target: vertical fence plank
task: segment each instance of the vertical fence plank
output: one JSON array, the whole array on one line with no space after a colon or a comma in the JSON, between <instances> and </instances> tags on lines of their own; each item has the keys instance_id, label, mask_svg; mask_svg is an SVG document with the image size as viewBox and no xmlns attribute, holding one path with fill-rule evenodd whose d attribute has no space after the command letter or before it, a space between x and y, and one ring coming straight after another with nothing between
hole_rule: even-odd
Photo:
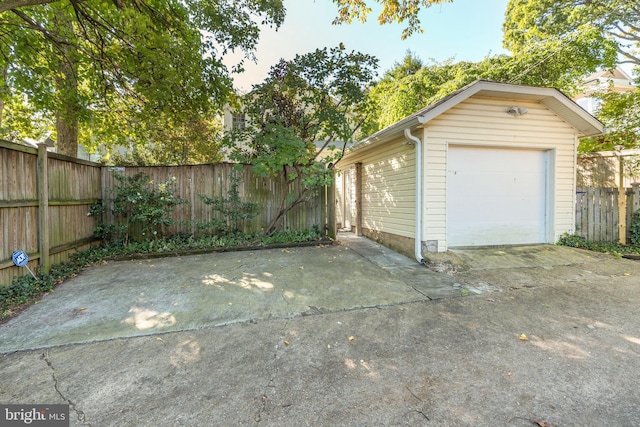
<instances>
[{"instance_id":1,"label":"vertical fence plank","mask_svg":"<svg viewBox=\"0 0 640 427\"><path fill-rule=\"evenodd\" d=\"M286 184L282 175L277 177L264 177L255 175L250 165L245 165L237 172L235 164L226 163L222 164L173 167L126 167L118 173L131 177L140 172L150 177L156 185L175 177L176 195L189 203L176 207L172 214L174 225L163 230L169 234L183 232L192 234L197 233L198 224L202 225L214 219L224 219L201 200L200 193L210 197L229 198L234 175L239 174L241 178L238 187L238 195L241 201L257 203L259 212L255 219L238 224L241 230L247 232L262 230L268 226L269 222L279 211L289 191L297 194L305 189L297 182ZM318 194L291 210L282 218L279 229L311 229L316 225L320 230L324 229L323 211L324 207L321 191ZM103 174L103 188L114 188L117 183L112 174ZM113 223L114 219L109 214L104 217L106 224Z\"/></svg>"},{"instance_id":2,"label":"vertical fence plank","mask_svg":"<svg viewBox=\"0 0 640 427\"><path fill-rule=\"evenodd\" d=\"M51 264L67 260L68 254L89 245L93 239L93 221L87 218L88 206L94 201L100 199L100 182L94 179L100 176L101 165L47 152L44 146L35 149L0 140L0 234L0 284L5 285L11 283L14 277L29 274L25 269L15 267L11 261L11 253L18 248L30 254L29 267L34 269L39 265L41 271L46 272ZM98 195L94 194L97 187Z\"/></svg>"},{"instance_id":3,"label":"vertical fence plank","mask_svg":"<svg viewBox=\"0 0 640 427\"><path fill-rule=\"evenodd\" d=\"M612 243L619 241L619 226L620 222L619 215L619 192L617 188L577 188L576 195L576 234L581 236L590 241L603 243L608 242Z\"/></svg>"},{"instance_id":4,"label":"vertical fence plank","mask_svg":"<svg viewBox=\"0 0 640 427\"><path fill-rule=\"evenodd\" d=\"M50 249L49 240L49 219L48 160L46 145L40 144L38 148L38 158L37 162L38 166L37 176L38 196L39 203L38 214L38 244L40 255L40 265L41 269L44 273L48 273L50 268L49 249Z\"/></svg>"}]
</instances>

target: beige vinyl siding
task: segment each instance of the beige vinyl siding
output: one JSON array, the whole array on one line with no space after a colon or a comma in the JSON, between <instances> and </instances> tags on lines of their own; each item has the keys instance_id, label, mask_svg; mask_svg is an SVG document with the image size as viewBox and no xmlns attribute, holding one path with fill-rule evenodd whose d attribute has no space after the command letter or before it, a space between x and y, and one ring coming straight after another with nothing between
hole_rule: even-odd
<instances>
[{"instance_id":1,"label":"beige vinyl siding","mask_svg":"<svg viewBox=\"0 0 640 427\"><path fill-rule=\"evenodd\" d=\"M425 220L423 224L423 240L439 240L439 250L446 250L446 164L447 150L449 145L466 145L553 150L549 154L550 178L555 178L549 202L552 210L549 215L548 223L552 228L549 239L555 241L564 231L573 231L574 219L575 129L563 121L554 113L539 103L504 99L472 97L427 123L424 130L425 152ZM513 105L526 108L528 113L520 117L512 117L506 114L506 109Z\"/></svg>"},{"instance_id":2,"label":"beige vinyl siding","mask_svg":"<svg viewBox=\"0 0 640 427\"><path fill-rule=\"evenodd\" d=\"M335 207L336 222L339 228L344 228L344 174L341 170L337 170L334 176L334 184L336 192L335 195L336 200L335 201L336 206Z\"/></svg>"},{"instance_id":3,"label":"beige vinyl siding","mask_svg":"<svg viewBox=\"0 0 640 427\"><path fill-rule=\"evenodd\" d=\"M415 234L415 149L404 144L404 137L388 142L371 150L356 151L347 156L339 163L340 170L345 170L356 162L362 162L362 209L363 227L370 230L393 234L405 237L413 238Z\"/></svg>"}]
</instances>

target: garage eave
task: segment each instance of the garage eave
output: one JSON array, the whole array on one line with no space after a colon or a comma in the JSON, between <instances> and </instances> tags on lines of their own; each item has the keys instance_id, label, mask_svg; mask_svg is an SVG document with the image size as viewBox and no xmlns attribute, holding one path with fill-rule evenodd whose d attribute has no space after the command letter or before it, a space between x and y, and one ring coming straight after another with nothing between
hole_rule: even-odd
<instances>
[{"instance_id":1,"label":"garage eave","mask_svg":"<svg viewBox=\"0 0 640 427\"><path fill-rule=\"evenodd\" d=\"M560 92L556 91L562 96L558 97L548 97L539 101L546 106L578 131L580 137L595 136L604 133L604 124L598 120Z\"/></svg>"},{"instance_id":2,"label":"garage eave","mask_svg":"<svg viewBox=\"0 0 640 427\"><path fill-rule=\"evenodd\" d=\"M391 139L403 136L405 129L409 128L413 130L418 127L420 123L416 114L414 114L386 128L381 130L362 140L352 147L351 148L351 152L370 149L379 145Z\"/></svg>"},{"instance_id":3,"label":"garage eave","mask_svg":"<svg viewBox=\"0 0 640 427\"><path fill-rule=\"evenodd\" d=\"M544 105L579 132L579 136L594 136L603 133L604 125L594 117L560 91L554 88L527 86L517 85L483 80L479 80L456 92L430 107L418 113L419 122L424 125L474 95L486 97L503 98L508 98L516 100L537 101Z\"/></svg>"},{"instance_id":4,"label":"garage eave","mask_svg":"<svg viewBox=\"0 0 640 427\"><path fill-rule=\"evenodd\" d=\"M370 149L392 139L402 137L404 130L408 128L412 131L427 124L432 120L471 97L476 95L484 97L505 98L512 100L522 100L539 102L548 108L576 130L579 137L599 135L604 132L604 125L559 90L552 88L518 85L485 80L478 80L456 91L437 102L377 132L362 140L351 148L351 152Z\"/></svg>"}]
</instances>

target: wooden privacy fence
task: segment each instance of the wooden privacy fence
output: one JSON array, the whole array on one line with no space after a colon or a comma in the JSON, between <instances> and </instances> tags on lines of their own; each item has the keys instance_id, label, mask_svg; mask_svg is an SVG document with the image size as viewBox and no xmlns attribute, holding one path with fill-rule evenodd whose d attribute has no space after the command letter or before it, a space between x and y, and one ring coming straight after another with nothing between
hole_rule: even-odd
<instances>
[{"instance_id":1,"label":"wooden privacy fence","mask_svg":"<svg viewBox=\"0 0 640 427\"><path fill-rule=\"evenodd\" d=\"M25 269L15 267L11 258L15 250L25 251L29 257L29 266L33 271L38 264L46 272L50 265L67 259L70 253L88 246L93 240L94 219L87 216L91 204L101 199L102 193L100 165L47 152L43 144L38 150L0 140L0 284L9 284L13 276L25 274Z\"/></svg>"},{"instance_id":2,"label":"wooden privacy fence","mask_svg":"<svg viewBox=\"0 0 640 427\"><path fill-rule=\"evenodd\" d=\"M285 188L280 178L265 177L254 174L250 165L244 165L240 171L235 170L237 165L226 163L189 166L102 168L102 180L104 189L113 189L118 183L113 173L132 177L139 173L149 176L156 185L174 179L176 197L186 202L175 207L171 217L175 224L166 229L167 234L174 234L180 232L197 235L198 231L197 225L206 223L212 220L216 214L212 207L204 203L200 196L228 198L232 183L232 175L237 174L241 177L238 188L239 198L244 201L251 201L258 205L258 215L253 219L244 223L243 231L248 232L261 230L267 227L270 221L280 209L280 202L290 192L297 194L302 190L299 183L295 183ZM326 223L326 191L321 191L318 195L292 209L283 218L279 228L288 229L311 229L316 226L322 232ZM107 212L105 222L112 224L113 220Z\"/></svg>"},{"instance_id":3,"label":"wooden privacy fence","mask_svg":"<svg viewBox=\"0 0 640 427\"><path fill-rule=\"evenodd\" d=\"M46 152L46 146L35 149L0 140L0 285L10 284L13 277L28 274L27 269L15 267L11 258L14 250L24 250L29 256L29 267L33 270L37 267L46 272L51 264L65 261L71 253L89 246L94 240L93 231L97 223L95 218L88 216L90 206L95 202L108 199L116 183L113 172L132 177L141 171L157 184L175 178L175 195L188 203L176 206L172 219L177 223L165 231L170 234L181 232L197 235L197 224L209 222L215 213L212 208L204 203L199 195L227 198L231 185L231 176L234 172L234 164L222 164L168 167L139 167L111 168L95 163ZM280 206L283 193L299 190L291 186L285 189L281 178L260 177L254 174L249 166L243 166L238 191L241 200L259 204L259 215L244 224L244 231L258 231L266 226ZM333 236L334 205L325 201L334 199L333 188L327 188L306 202L289 211L280 224L283 229L311 229L315 226L323 231L326 223ZM104 219L108 225L114 220L107 214Z\"/></svg>"},{"instance_id":4,"label":"wooden privacy fence","mask_svg":"<svg viewBox=\"0 0 640 427\"><path fill-rule=\"evenodd\" d=\"M576 234L585 238L590 241L604 243L619 242L621 228L619 210L619 188L578 188L576 200ZM627 240L630 236L631 215L640 208L640 184L634 184L625 190L626 204L626 213L625 211Z\"/></svg>"}]
</instances>

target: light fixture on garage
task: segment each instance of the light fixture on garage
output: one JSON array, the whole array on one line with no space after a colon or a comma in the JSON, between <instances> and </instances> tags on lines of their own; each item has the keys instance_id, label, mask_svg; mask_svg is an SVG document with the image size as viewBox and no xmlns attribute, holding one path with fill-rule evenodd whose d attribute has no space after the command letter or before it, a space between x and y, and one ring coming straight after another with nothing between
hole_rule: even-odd
<instances>
[{"instance_id":1,"label":"light fixture on garage","mask_svg":"<svg viewBox=\"0 0 640 427\"><path fill-rule=\"evenodd\" d=\"M510 107L506 110L507 114L512 115L510 116L518 117L523 115L527 113L528 111L527 109L522 107L521 107L514 106Z\"/></svg>"}]
</instances>

